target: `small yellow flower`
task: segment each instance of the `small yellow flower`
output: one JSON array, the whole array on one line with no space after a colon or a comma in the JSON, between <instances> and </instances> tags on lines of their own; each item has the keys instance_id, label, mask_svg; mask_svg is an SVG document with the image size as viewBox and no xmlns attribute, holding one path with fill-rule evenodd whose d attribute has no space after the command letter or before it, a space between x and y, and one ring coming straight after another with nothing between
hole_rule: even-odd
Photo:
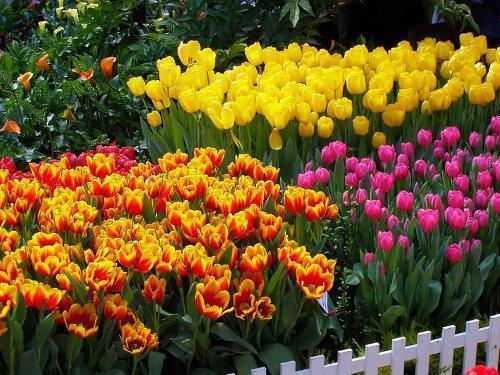
<instances>
[{"instance_id":1,"label":"small yellow flower","mask_svg":"<svg viewBox=\"0 0 500 375\"><path fill-rule=\"evenodd\" d=\"M158 111L155 110L147 114L147 120L150 126L154 127L158 126L162 124L162 120L161 116Z\"/></svg>"}]
</instances>

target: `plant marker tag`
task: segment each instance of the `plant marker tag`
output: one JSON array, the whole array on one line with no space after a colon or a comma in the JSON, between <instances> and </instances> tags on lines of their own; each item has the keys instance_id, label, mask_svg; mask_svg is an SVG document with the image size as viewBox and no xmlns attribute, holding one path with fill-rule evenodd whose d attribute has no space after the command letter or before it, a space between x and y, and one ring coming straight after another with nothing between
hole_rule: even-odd
<instances>
[{"instance_id":1,"label":"plant marker tag","mask_svg":"<svg viewBox=\"0 0 500 375\"><path fill-rule=\"evenodd\" d=\"M323 296L316 300L322 309L327 315L329 314L328 299L328 293L324 291Z\"/></svg>"}]
</instances>

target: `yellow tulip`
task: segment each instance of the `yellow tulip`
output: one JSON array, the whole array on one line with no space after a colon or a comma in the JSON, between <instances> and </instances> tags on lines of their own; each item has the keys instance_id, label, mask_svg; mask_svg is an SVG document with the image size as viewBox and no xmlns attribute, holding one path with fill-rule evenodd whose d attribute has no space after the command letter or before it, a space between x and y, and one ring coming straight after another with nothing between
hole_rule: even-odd
<instances>
[{"instance_id":1,"label":"yellow tulip","mask_svg":"<svg viewBox=\"0 0 500 375\"><path fill-rule=\"evenodd\" d=\"M369 54L367 47L364 45L356 45L350 49L345 52L344 57L348 66L356 66L361 67L368 62L368 58Z\"/></svg>"},{"instance_id":2,"label":"yellow tulip","mask_svg":"<svg viewBox=\"0 0 500 375\"><path fill-rule=\"evenodd\" d=\"M451 77L451 71L449 65L449 61L445 61L441 64L440 71L440 75L442 78L447 80L448 79Z\"/></svg>"},{"instance_id":3,"label":"yellow tulip","mask_svg":"<svg viewBox=\"0 0 500 375\"><path fill-rule=\"evenodd\" d=\"M314 124L310 121L300 121L299 124L298 128L300 136L305 138L312 137L314 134Z\"/></svg>"},{"instance_id":4,"label":"yellow tulip","mask_svg":"<svg viewBox=\"0 0 500 375\"><path fill-rule=\"evenodd\" d=\"M473 41L474 37L473 33L469 32L468 33L464 33L460 34L459 39L461 47L462 46L466 46L470 44Z\"/></svg>"},{"instance_id":5,"label":"yellow tulip","mask_svg":"<svg viewBox=\"0 0 500 375\"><path fill-rule=\"evenodd\" d=\"M317 130L318 136L324 138L328 138L332 135L334 127L334 123L332 119L328 117L324 116L323 116L318 119L317 124Z\"/></svg>"},{"instance_id":6,"label":"yellow tulip","mask_svg":"<svg viewBox=\"0 0 500 375\"><path fill-rule=\"evenodd\" d=\"M421 53L423 54L418 54L417 58L417 62L419 70L428 70L432 72L434 72L436 68L436 59L434 54L426 53Z\"/></svg>"},{"instance_id":7,"label":"yellow tulip","mask_svg":"<svg viewBox=\"0 0 500 375\"><path fill-rule=\"evenodd\" d=\"M177 53L183 65L190 66L194 64L196 57L198 53L201 49L200 42L192 40L185 43L181 42L177 49Z\"/></svg>"},{"instance_id":8,"label":"yellow tulip","mask_svg":"<svg viewBox=\"0 0 500 375\"><path fill-rule=\"evenodd\" d=\"M372 146L375 148L377 148L381 146L386 144L386 137L384 133L380 132L376 132L373 134L372 141Z\"/></svg>"},{"instance_id":9,"label":"yellow tulip","mask_svg":"<svg viewBox=\"0 0 500 375\"><path fill-rule=\"evenodd\" d=\"M353 107L352 106L352 101L345 97L335 100L331 100L328 105L327 109L327 113L329 117L335 118L339 120L345 120L351 116Z\"/></svg>"},{"instance_id":10,"label":"yellow tulip","mask_svg":"<svg viewBox=\"0 0 500 375\"><path fill-rule=\"evenodd\" d=\"M255 66L262 64L263 61L262 56L262 50L261 46L259 42L255 42L255 43L245 48L245 55L249 63Z\"/></svg>"},{"instance_id":11,"label":"yellow tulip","mask_svg":"<svg viewBox=\"0 0 500 375\"><path fill-rule=\"evenodd\" d=\"M45 33L47 23L49 22L45 21L39 21L38 24L38 31L41 33Z\"/></svg>"},{"instance_id":12,"label":"yellow tulip","mask_svg":"<svg viewBox=\"0 0 500 375\"><path fill-rule=\"evenodd\" d=\"M311 112L309 118L309 120L312 124L316 124L319 118L319 114L316 112Z\"/></svg>"},{"instance_id":13,"label":"yellow tulip","mask_svg":"<svg viewBox=\"0 0 500 375\"><path fill-rule=\"evenodd\" d=\"M300 62L302 58L302 50L299 44L297 43L292 43L290 44L289 44L286 50L286 52L288 59L296 63Z\"/></svg>"},{"instance_id":14,"label":"yellow tulip","mask_svg":"<svg viewBox=\"0 0 500 375\"><path fill-rule=\"evenodd\" d=\"M216 55L214 51L210 48L205 48L200 51L197 52L196 57L196 61L197 65L201 66L205 71L210 71L214 69L215 67Z\"/></svg>"},{"instance_id":15,"label":"yellow tulip","mask_svg":"<svg viewBox=\"0 0 500 375\"><path fill-rule=\"evenodd\" d=\"M186 89L179 93L179 102L184 110L188 113L192 113L197 111L199 110L200 102L197 91L193 89L189 88L190 89Z\"/></svg>"},{"instance_id":16,"label":"yellow tulip","mask_svg":"<svg viewBox=\"0 0 500 375\"><path fill-rule=\"evenodd\" d=\"M356 116L353 120L353 129L355 134L361 136L368 134L370 126L370 123L368 119L364 116Z\"/></svg>"},{"instance_id":17,"label":"yellow tulip","mask_svg":"<svg viewBox=\"0 0 500 375\"><path fill-rule=\"evenodd\" d=\"M379 88L371 89L366 92L363 98L363 103L364 107L369 109L375 113L379 113L383 111L387 103L387 96L385 92Z\"/></svg>"},{"instance_id":18,"label":"yellow tulip","mask_svg":"<svg viewBox=\"0 0 500 375\"><path fill-rule=\"evenodd\" d=\"M154 101L162 101L167 98L168 98L168 95L161 81L157 80L153 80L146 83L146 93L149 98Z\"/></svg>"},{"instance_id":19,"label":"yellow tulip","mask_svg":"<svg viewBox=\"0 0 500 375\"><path fill-rule=\"evenodd\" d=\"M486 83L475 85L471 85L468 93L471 104L476 105L484 105L495 100L495 92L492 83L488 82L484 82Z\"/></svg>"},{"instance_id":20,"label":"yellow tulip","mask_svg":"<svg viewBox=\"0 0 500 375\"><path fill-rule=\"evenodd\" d=\"M143 96L146 90L146 84L143 78L139 76L140 77L133 77L128 80L127 83L129 90L134 96Z\"/></svg>"},{"instance_id":21,"label":"yellow tulip","mask_svg":"<svg viewBox=\"0 0 500 375\"><path fill-rule=\"evenodd\" d=\"M176 65L171 65L167 63L162 63L158 65L159 76L160 82L166 87L171 87L176 84L177 81L181 74L181 68Z\"/></svg>"},{"instance_id":22,"label":"yellow tulip","mask_svg":"<svg viewBox=\"0 0 500 375\"><path fill-rule=\"evenodd\" d=\"M70 8L65 11L68 16L72 18L75 23L79 23L79 19L78 10L75 8Z\"/></svg>"},{"instance_id":23,"label":"yellow tulip","mask_svg":"<svg viewBox=\"0 0 500 375\"><path fill-rule=\"evenodd\" d=\"M401 89L398 91L397 98L397 102L399 102L407 113L417 108L419 104L419 93L413 88L408 88L406 89Z\"/></svg>"},{"instance_id":24,"label":"yellow tulip","mask_svg":"<svg viewBox=\"0 0 500 375\"><path fill-rule=\"evenodd\" d=\"M487 64L490 65L496 61L496 55L497 49L493 48L489 48L486 50L485 59Z\"/></svg>"},{"instance_id":25,"label":"yellow tulip","mask_svg":"<svg viewBox=\"0 0 500 375\"><path fill-rule=\"evenodd\" d=\"M387 74L382 72L383 73L376 73L372 78L369 83L369 89L382 89L386 94L392 91L393 85L393 78L391 77Z\"/></svg>"},{"instance_id":26,"label":"yellow tulip","mask_svg":"<svg viewBox=\"0 0 500 375\"><path fill-rule=\"evenodd\" d=\"M309 67L314 67L316 64L317 53L314 51L309 51L303 53L300 63Z\"/></svg>"},{"instance_id":27,"label":"yellow tulip","mask_svg":"<svg viewBox=\"0 0 500 375\"><path fill-rule=\"evenodd\" d=\"M278 129L274 128L273 129L269 137L269 143L272 149L275 150L279 150L282 148L283 144L283 142L279 132Z\"/></svg>"},{"instance_id":28,"label":"yellow tulip","mask_svg":"<svg viewBox=\"0 0 500 375\"><path fill-rule=\"evenodd\" d=\"M220 111L212 112L209 108L209 116L212 121L216 127L220 130L227 130L233 127L235 120L235 115L229 104L225 103L220 109Z\"/></svg>"},{"instance_id":29,"label":"yellow tulip","mask_svg":"<svg viewBox=\"0 0 500 375\"><path fill-rule=\"evenodd\" d=\"M366 79L364 74L362 70L358 69L351 69L347 75L346 80L346 85L347 89L350 94L363 94L366 90Z\"/></svg>"},{"instance_id":30,"label":"yellow tulip","mask_svg":"<svg viewBox=\"0 0 500 375\"><path fill-rule=\"evenodd\" d=\"M388 104L382 113L382 119L385 124L390 127L394 127L401 126L404 120L405 116L405 111L402 105L396 102L397 103Z\"/></svg>"},{"instance_id":31,"label":"yellow tulip","mask_svg":"<svg viewBox=\"0 0 500 375\"><path fill-rule=\"evenodd\" d=\"M438 41L436 45L436 56L439 60L443 61L444 60L448 60L452 54L454 50L454 46L452 42L450 41L442 42L444 41Z\"/></svg>"},{"instance_id":32,"label":"yellow tulip","mask_svg":"<svg viewBox=\"0 0 500 375\"><path fill-rule=\"evenodd\" d=\"M451 103L451 97L447 90L443 89L439 89L430 93L429 98L428 97L429 104L433 111L441 111L446 110L450 107Z\"/></svg>"},{"instance_id":33,"label":"yellow tulip","mask_svg":"<svg viewBox=\"0 0 500 375\"><path fill-rule=\"evenodd\" d=\"M428 100L426 100L422 102L421 108L421 112L426 115L430 116L433 112L433 110Z\"/></svg>"},{"instance_id":34,"label":"yellow tulip","mask_svg":"<svg viewBox=\"0 0 500 375\"><path fill-rule=\"evenodd\" d=\"M493 62L490 66L486 79L486 82L488 82L492 84L495 90L499 88L500 86L500 62Z\"/></svg>"},{"instance_id":35,"label":"yellow tulip","mask_svg":"<svg viewBox=\"0 0 500 375\"><path fill-rule=\"evenodd\" d=\"M301 102L297 104L296 109L296 116L297 120L302 121L308 121L311 114L310 106L309 103L305 102Z\"/></svg>"},{"instance_id":36,"label":"yellow tulip","mask_svg":"<svg viewBox=\"0 0 500 375\"><path fill-rule=\"evenodd\" d=\"M162 120L161 116L158 111L155 110L147 114L147 120L150 126L155 127L160 125L161 123L162 125Z\"/></svg>"},{"instance_id":37,"label":"yellow tulip","mask_svg":"<svg viewBox=\"0 0 500 375\"><path fill-rule=\"evenodd\" d=\"M320 93L313 93L311 97L310 104L311 109L312 111L320 113L325 111L327 105L327 101L325 95Z\"/></svg>"},{"instance_id":38,"label":"yellow tulip","mask_svg":"<svg viewBox=\"0 0 500 375\"><path fill-rule=\"evenodd\" d=\"M454 99L456 99L463 95L464 91L464 85L462 81L457 77L452 77L442 88L446 89L450 96Z\"/></svg>"}]
</instances>

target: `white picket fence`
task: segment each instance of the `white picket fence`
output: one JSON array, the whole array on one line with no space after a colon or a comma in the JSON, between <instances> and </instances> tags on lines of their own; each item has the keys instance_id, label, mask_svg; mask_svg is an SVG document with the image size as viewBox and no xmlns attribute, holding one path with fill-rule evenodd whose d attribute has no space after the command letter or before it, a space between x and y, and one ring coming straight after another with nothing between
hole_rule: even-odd
<instances>
[{"instance_id":1,"label":"white picket fence","mask_svg":"<svg viewBox=\"0 0 500 375\"><path fill-rule=\"evenodd\" d=\"M458 348L464 348L463 357L462 374L468 368L472 367L476 364L477 348L478 344L485 342L486 365L498 367L499 361L500 333L500 314L490 317L489 326L479 328L479 320L472 320L467 322L465 332L456 334L454 324L443 328L441 338L431 340L431 332L427 331L419 333L416 344L407 346L405 337L393 339L391 350L381 352L379 343L370 344L365 346L365 356L353 359L353 352L350 348L338 352L337 363L325 364L325 359L322 355L311 357L309 361L309 369L296 371L296 363L292 361L281 364L280 375L348 375L358 373L363 373L367 375L377 375L379 368L390 366L392 375L403 375L406 361L416 360L415 375L425 375L429 373L430 355L440 354L440 374L447 375L452 375L454 350ZM251 375L266 375L266 368L258 368L251 371Z\"/></svg>"}]
</instances>

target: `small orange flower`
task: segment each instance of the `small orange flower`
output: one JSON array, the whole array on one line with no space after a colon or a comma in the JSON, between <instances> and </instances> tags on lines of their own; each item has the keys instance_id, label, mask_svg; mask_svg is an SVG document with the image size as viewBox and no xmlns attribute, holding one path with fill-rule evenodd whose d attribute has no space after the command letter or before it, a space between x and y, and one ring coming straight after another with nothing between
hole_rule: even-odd
<instances>
[{"instance_id":1,"label":"small orange flower","mask_svg":"<svg viewBox=\"0 0 500 375\"><path fill-rule=\"evenodd\" d=\"M0 226L0 250L1 250L6 253L9 252L14 251L18 243L19 239L19 235L17 231L8 231L4 228Z\"/></svg>"},{"instance_id":2,"label":"small orange flower","mask_svg":"<svg viewBox=\"0 0 500 375\"><path fill-rule=\"evenodd\" d=\"M157 272L166 274L172 271L181 253L180 250L176 250L174 246L168 244L164 246L156 264L156 270Z\"/></svg>"},{"instance_id":3,"label":"small orange flower","mask_svg":"<svg viewBox=\"0 0 500 375\"><path fill-rule=\"evenodd\" d=\"M165 154L162 158L158 159L158 163L160 167L163 172L167 172L176 168L180 165L186 165L189 159L189 156L178 149L175 154L169 153Z\"/></svg>"},{"instance_id":4,"label":"small orange flower","mask_svg":"<svg viewBox=\"0 0 500 375\"><path fill-rule=\"evenodd\" d=\"M229 229L230 237L237 239L242 239L251 237L253 234L255 226L255 217L252 211L248 210L243 210L245 211L240 211L234 214L229 214L227 217L227 225Z\"/></svg>"},{"instance_id":5,"label":"small orange flower","mask_svg":"<svg viewBox=\"0 0 500 375\"><path fill-rule=\"evenodd\" d=\"M158 346L158 342L156 334L152 333L151 330L145 327L144 324L137 321L133 324L126 324L122 326L121 331L121 337L123 345L123 349L131 354L135 356L156 348Z\"/></svg>"},{"instance_id":6,"label":"small orange flower","mask_svg":"<svg viewBox=\"0 0 500 375\"><path fill-rule=\"evenodd\" d=\"M23 277L22 275L22 271L17 265L17 261L13 259L12 253L8 253L10 254L5 255L3 259L0 262L0 283L6 283L11 284L16 280Z\"/></svg>"},{"instance_id":7,"label":"small orange flower","mask_svg":"<svg viewBox=\"0 0 500 375\"><path fill-rule=\"evenodd\" d=\"M305 190L305 216L307 220L312 221L320 220L324 217L326 213L329 200L324 193L320 191L318 192L311 190Z\"/></svg>"},{"instance_id":8,"label":"small orange flower","mask_svg":"<svg viewBox=\"0 0 500 375\"><path fill-rule=\"evenodd\" d=\"M290 276L294 276L297 268L302 265L309 255L309 254L304 246L299 246L295 243L293 244L288 244L282 247L278 248L278 259L283 262Z\"/></svg>"},{"instance_id":9,"label":"small orange flower","mask_svg":"<svg viewBox=\"0 0 500 375\"><path fill-rule=\"evenodd\" d=\"M328 206L325 214L325 218L326 218L329 220L334 220L338 217L339 211L339 209L337 205L336 204L332 204Z\"/></svg>"},{"instance_id":10,"label":"small orange flower","mask_svg":"<svg viewBox=\"0 0 500 375\"><path fill-rule=\"evenodd\" d=\"M220 289L228 290L231 284L231 277L232 273L230 269L229 265L225 264L223 265L219 264L215 264L214 266L207 270L206 274L203 280L205 284L211 280L215 280L219 285Z\"/></svg>"},{"instance_id":11,"label":"small orange flower","mask_svg":"<svg viewBox=\"0 0 500 375\"><path fill-rule=\"evenodd\" d=\"M198 234L201 229L205 224L206 220L206 216L202 212L198 210L187 210L181 217L181 225L182 233L190 243L194 243L198 242Z\"/></svg>"},{"instance_id":12,"label":"small orange flower","mask_svg":"<svg viewBox=\"0 0 500 375\"><path fill-rule=\"evenodd\" d=\"M324 272L319 264L311 264L306 266L299 266L296 271L296 279L299 286L309 300L313 300L321 298L324 292L327 292L333 287L334 275L328 272Z\"/></svg>"},{"instance_id":13,"label":"small orange flower","mask_svg":"<svg viewBox=\"0 0 500 375\"><path fill-rule=\"evenodd\" d=\"M115 170L115 159L113 155L105 155L101 153L96 153L93 157L89 156L86 157L87 166L88 166L90 170L93 175L102 179L104 178Z\"/></svg>"},{"instance_id":14,"label":"small orange flower","mask_svg":"<svg viewBox=\"0 0 500 375\"><path fill-rule=\"evenodd\" d=\"M36 63L36 66L43 71L48 71L50 68L48 64L48 54L45 54L39 58Z\"/></svg>"},{"instance_id":15,"label":"small orange flower","mask_svg":"<svg viewBox=\"0 0 500 375\"><path fill-rule=\"evenodd\" d=\"M136 319L131 320L130 317L134 317L127 305L128 305L127 301L122 299L122 297L118 294L107 294L104 299L104 304L103 313L106 318L112 320L116 320L120 324L133 323Z\"/></svg>"},{"instance_id":16,"label":"small orange flower","mask_svg":"<svg viewBox=\"0 0 500 375\"><path fill-rule=\"evenodd\" d=\"M271 301L270 297L265 296L260 298L255 302L255 317L260 320L268 320L272 319L272 315L276 309L275 305L272 304Z\"/></svg>"},{"instance_id":17,"label":"small orange flower","mask_svg":"<svg viewBox=\"0 0 500 375\"><path fill-rule=\"evenodd\" d=\"M104 58L103 58L100 63L101 68L104 74L110 79L112 78L113 74L113 66L116 61L116 58L112 56Z\"/></svg>"},{"instance_id":18,"label":"small orange flower","mask_svg":"<svg viewBox=\"0 0 500 375\"><path fill-rule=\"evenodd\" d=\"M272 254L268 253L262 244L258 243L253 246L247 246L241 257L239 267L242 272L259 272L270 266L272 261Z\"/></svg>"},{"instance_id":19,"label":"small orange flower","mask_svg":"<svg viewBox=\"0 0 500 375\"><path fill-rule=\"evenodd\" d=\"M235 311L236 317L243 320L247 319L253 319L255 316L255 297L253 294L255 290L255 285L253 281L249 279L245 279L239 286L238 292L233 295L233 304Z\"/></svg>"},{"instance_id":20,"label":"small orange flower","mask_svg":"<svg viewBox=\"0 0 500 375\"><path fill-rule=\"evenodd\" d=\"M305 190L299 187L289 186L284 193L284 205L287 211L292 214L295 214L303 212L305 208Z\"/></svg>"},{"instance_id":21,"label":"small orange flower","mask_svg":"<svg viewBox=\"0 0 500 375\"><path fill-rule=\"evenodd\" d=\"M73 279L77 282L80 283L83 281L82 272L79 266L76 263L72 262L66 266L62 268L61 273L57 274L56 278L61 288L70 292L74 289L66 273Z\"/></svg>"},{"instance_id":22,"label":"small orange flower","mask_svg":"<svg viewBox=\"0 0 500 375\"><path fill-rule=\"evenodd\" d=\"M33 175L36 179L38 181L42 184L47 185L50 187L55 187L58 183L60 179L60 175L62 169L60 165L56 163L40 163L36 164L34 163L30 163L30 169Z\"/></svg>"},{"instance_id":23,"label":"small orange flower","mask_svg":"<svg viewBox=\"0 0 500 375\"><path fill-rule=\"evenodd\" d=\"M84 81L88 81L91 82L93 81L94 70L91 68L86 71L80 68L75 68L71 70L80 75L80 79Z\"/></svg>"},{"instance_id":24,"label":"small orange flower","mask_svg":"<svg viewBox=\"0 0 500 375\"><path fill-rule=\"evenodd\" d=\"M227 226L222 223L215 226L210 224L203 226L199 232L199 239L202 244L207 248L216 252L218 252L227 241L229 232Z\"/></svg>"},{"instance_id":25,"label":"small orange flower","mask_svg":"<svg viewBox=\"0 0 500 375\"><path fill-rule=\"evenodd\" d=\"M33 76L33 73L31 72L27 72L21 75L17 78L17 82L22 84L26 90L30 90L31 88L31 86L30 81Z\"/></svg>"},{"instance_id":26,"label":"small orange flower","mask_svg":"<svg viewBox=\"0 0 500 375\"><path fill-rule=\"evenodd\" d=\"M201 243L197 243L194 245L187 245L182 251L175 265L175 269L179 276L184 277L189 275L193 275L199 278L203 278L207 272L212 266L214 261L214 257L209 257L204 247Z\"/></svg>"},{"instance_id":27,"label":"small orange flower","mask_svg":"<svg viewBox=\"0 0 500 375\"><path fill-rule=\"evenodd\" d=\"M65 291L60 290L38 282L30 280L29 282L22 284L20 290L24 297L25 301L26 307L34 307L40 310L44 304L47 311L53 311L57 309L58 305L65 293Z\"/></svg>"},{"instance_id":28,"label":"small orange flower","mask_svg":"<svg viewBox=\"0 0 500 375\"><path fill-rule=\"evenodd\" d=\"M0 132L9 133L21 134L21 130L19 126L16 121L12 120L7 120L4 125L0 130Z\"/></svg>"},{"instance_id":29,"label":"small orange flower","mask_svg":"<svg viewBox=\"0 0 500 375\"><path fill-rule=\"evenodd\" d=\"M126 188L123 193L124 201L124 205L127 212L131 215L139 215L142 213L143 207L144 191L137 189L132 190L128 188Z\"/></svg>"},{"instance_id":30,"label":"small orange flower","mask_svg":"<svg viewBox=\"0 0 500 375\"><path fill-rule=\"evenodd\" d=\"M261 211L260 216L260 221L258 230L260 237L263 241L273 241L276 237L281 231L283 226L283 221L281 217L277 217L271 214L266 213Z\"/></svg>"},{"instance_id":31,"label":"small orange flower","mask_svg":"<svg viewBox=\"0 0 500 375\"><path fill-rule=\"evenodd\" d=\"M208 156L212 164L215 168L219 167L221 165L224 158L225 151L223 150L218 150L214 148L210 147L206 147L208 148L195 148L194 151L194 156L197 157L201 155L205 155Z\"/></svg>"},{"instance_id":32,"label":"small orange flower","mask_svg":"<svg viewBox=\"0 0 500 375\"><path fill-rule=\"evenodd\" d=\"M154 275L150 275L148 279L144 282L143 293L144 297L161 305L165 296L166 284L166 279L163 278L159 279Z\"/></svg>"},{"instance_id":33,"label":"small orange flower","mask_svg":"<svg viewBox=\"0 0 500 375\"><path fill-rule=\"evenodd\" d=\"M70 333L81 338L89 338L95 336L98 330L97 321L98 320L95 306L91 303L83 305L77 304L73 304L68 311L64 311L63 314L64 321L67 328Z\"/></svg>"},{"instance_id":34,"label":"small orange flower","mask_svg":"<svg viewBox=\"0 0 500 375\"><path fill-rule=\"evenodd\" d=\"M223 315L232 311L234 308L227 309L230 299L229 291L221 289L219 284L214 280L212 280L207 283L198 283L196 287L195 301L195 305L198 311L203 315L213 320L217 319Z\"/></svg>"},{"instance_id":35,"label":"small orange flower","mask_svg":"<svg viewBox=\"0 0 500 375\"><path fill-rule=\"evenodd\" d=\"M136 241L128 242L119 249L117 253L117 260L123 267L131 268L140 273L145 273L150 271L155 264L161 251L158 244L141 240L142 241Z\"/></svg>"},{"instance_id":36,"label":"small orange flower","mask_svg":"<svg viewBox=\"0 0 500 375\"><path fill-rule=\"evenodd\" d=\"M100 292L101 291L110 291L121 292L123 288L126 274L121 268L116 266L114 262L109 260L97 260L88 264L84 272L84 278L86 283L92 291Z\"/></svg>"},{"instance_id":37,"label":"small orange flower","mask_svg":"<svg viewBox=\"0 0 500 375\"><path fill-rule=\"evenodd\" d=\"M15 285L11 285L4 283L0 283L0 319L4 319L9 313L11 309L16 303L17 289Z\"/></svg>"}]
</instances>

